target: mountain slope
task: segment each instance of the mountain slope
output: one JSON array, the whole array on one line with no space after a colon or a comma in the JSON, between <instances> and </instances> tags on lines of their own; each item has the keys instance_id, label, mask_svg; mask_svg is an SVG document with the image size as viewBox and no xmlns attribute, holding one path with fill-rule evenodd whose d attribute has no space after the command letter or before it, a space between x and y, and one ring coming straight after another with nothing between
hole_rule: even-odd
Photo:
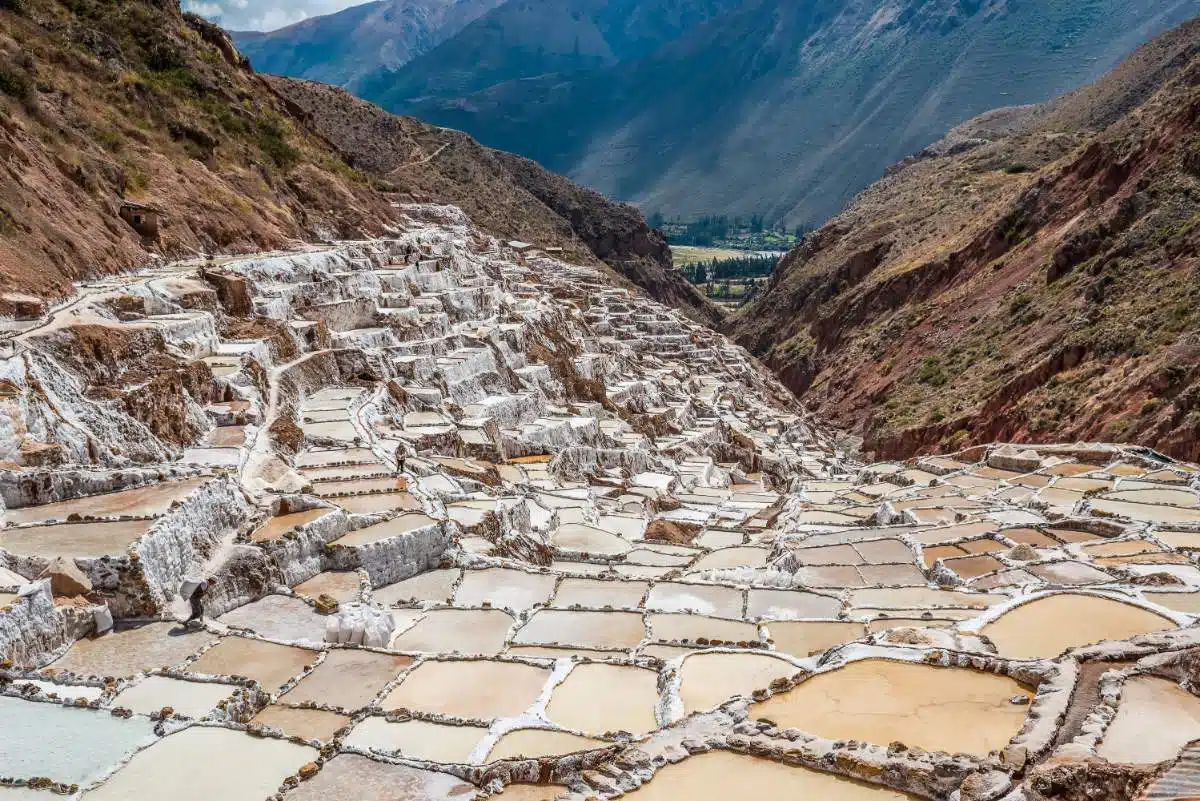
<instances>
[{"instance_id":1,"label":"mountain slope","mask_svg":"<svg viewBox=\"0 0 1200 801\"><path fill-rule=\"evenodd\" d=\"M781 262L765 295L732 322L737 339L765 360L809 406L865 438L865 448L887 458L993 440L1099 439L1151 443L1185 459L1200 456L1200 126L1200 21L1193 20L1148 44L1095 84L1044 106L998 110L971 121L873 186Z\"/></svg>"},{"instance_id":2,"label":"mountain slope","mask_svg":"<svg viewBox=\"0 0 1200 801\"><path fill-rule=\"evenodd\" d=\"M599 258L659 301L680 309L705 324L717 325L723 314L673 268L669 247L660 232L649 229L640 213L630 206L615 203L592 191L584 189L522 157L485 148L462 132L429 126L411 118L396 117L337 88L318 83L269 76L270 84L306 124L332 144L348 163L393 185L398 198L410 202L438 202L458 204L480 225L505 237L561 246L574 260Z\"/></svg>"},{"instance_id":3,"label":"mountain slope","mask_svg":"<svg viewBox=\"0 0 1200 801\"><path fill-rule=\"evenodd\" d=\"M78 279L144 266L152 257L181 258L210 253L260 251L329 238L361 238L382 234L403 224L401 201L458 202L478 215L480 224L499 235L560 248L577 263L600 264L600 255L670 301L677 286L661 277L670 259L664 240L649 229L640 213L563 182L566 201L553 208L530 193L496 155L460 134L409 120L397 120L333 88L321 93L321 115L314 116L280 94L275 83L254 73L223 31L198 17L182 14L175 0L127 0L116 9L106 0L25 0L0 11L0 294L0 314L9 314L24 300L13 293L49 298L67 294ZM354 103L407 132L407 139L394 138L391 128L376 129L355 148L338 147L314 122L348 116ZM157 239L144 239L117 214L124 200L155 207L165 213ZM392 152L387 166L362 157L373 148ZM558 185L561 180L538 169L532 184ZM403 186L386 179L405 161L418 161L400 173ZM703 319L707 303L701 298L692 308ZM453 140L438 158L424 158Z\"/></svg>"},{"instance_id":4,"label":"mountain slope","mask_svg":"<svg viewBox=\"0 0 1200 801\"><path fill-rule=\"evenodd\" d=\"M667 214L758 213L796 223L820 223L893 164L962 121L996 106L1042 101L1095 78L1146 39L1200 11L1200 0L1130 3L1119 0L929 0L892 0L884 4L833 0L748 0L703 12L657 46L623 58L609 55L595 36L608 4L595 0L573 0L570 26L544 2L506 3L401 70L362 81L360 93L388 109L464 130L490 146L520 153L597 190Z\"/></svg>"},{"instance_id":5,"label":"mountain slope","mask_svg":"<svg viewBox=\"0 0 1200 801\"><path fill-rule=\"evenodd\" d=\"M475 19L500 4L503 0L378 0L324 16L314 17L279 30L268 32L236 32L232 34L236 44L258 71L294 76L352 88L360 78L381 68L397 68L453 36Z\"/></svg>"}]
</instances>

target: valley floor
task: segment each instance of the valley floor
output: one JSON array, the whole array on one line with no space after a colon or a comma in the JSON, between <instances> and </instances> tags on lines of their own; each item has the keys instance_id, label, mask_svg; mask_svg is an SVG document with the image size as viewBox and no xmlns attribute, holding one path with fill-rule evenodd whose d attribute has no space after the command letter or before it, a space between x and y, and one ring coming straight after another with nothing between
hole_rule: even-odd
<instances>
[{"instance_id":1,"label":"valley floor","mask_svg":"<svg viewBox=\"0 0 1200 801\"><path fill-rule=\"evenodd\" d=\"M1196 795L1200 700L1189 691L1200 678L1200 469L1143 449L1100 444L995 445L897 463L860 464L739 346L599 273L485 236L457 208L420 206L392 239L160 269L91 283L47 318L11 326L0 361L0 738L0 799L318 799L525 799L930 798L935 799L1182 798Z\"/></svg>"}]
</instances>

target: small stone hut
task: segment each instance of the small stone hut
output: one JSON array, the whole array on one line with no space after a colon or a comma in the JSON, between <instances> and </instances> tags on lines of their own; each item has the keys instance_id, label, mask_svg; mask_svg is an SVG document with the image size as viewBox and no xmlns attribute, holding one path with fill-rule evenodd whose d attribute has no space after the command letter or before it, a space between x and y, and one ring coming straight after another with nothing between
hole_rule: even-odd
<instances>
[{"instance_id":1,"label":"small stone hut","mask_svg":"<svg viewBox=\"0 0 1200 801\"><path fill-rule=\"evenodd\" d=\"M119 216L139 234L145 239L158 239L161 219L164 215L161 209L130 201L124 201L120 207Z\"/></svg>"}]
</instances>

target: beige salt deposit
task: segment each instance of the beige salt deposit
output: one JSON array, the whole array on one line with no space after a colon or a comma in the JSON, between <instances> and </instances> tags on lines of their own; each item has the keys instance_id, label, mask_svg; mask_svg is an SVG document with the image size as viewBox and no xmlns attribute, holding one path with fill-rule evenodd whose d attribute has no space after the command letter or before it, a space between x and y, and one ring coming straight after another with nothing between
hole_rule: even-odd
<instances>
[{"instance_id":1,"label":"beige salt deposit","mask_svg":"<svg viewBox=\"0 0 1200 801\"><path fill-rule=\"evenodd\" d=\"M521 757L531 757L554 756L603 747L609 744L599 740L558 731L542 729L520 729L504 734L492 749L487 758L488 762Z\"/></svg>"},{"instance_id":2,"label":"beige salt deposit","mask_svg":"<svg viewBox=\"0 0 1200 801\"><path fill-rule=\"evenodd\" d=\"M317 749L279 740L253 737L241 732L217 727L191 727L162 739L149 748L140 752L103 785L87 794L88 801L128 801L132 799L171 799L175 801L260 801L276 792L284 779L318 756Z\"/></svg>"},{"instance_id":3,"label":"beige salt deposit","mask_svg":"<svg viewBox=\"0 0 1200 801\"><path fill-rule=\"evenodd\" d=\"M563 727L595 734L620 731L642 734L657 728L655 710L658 700L658 673L636 667L602 664L579 664L574 667L563 682L554 689L547 712L547 718Z\"/></svg>"},{"instance_id":4,"label":"beige salt deposit","mask_svg":"<svg viewBox=\"0 0 1200 801\"><path fill-rule=\"evenodd\" d=\"M454 597L455 605L468 606L479 606L489 602L492 606L510 609L519 612L538 604L545 604L554 593L556 577L550 574L537 574L502 568L466 571Z\"/></svg>"},{"instance_id":5,"label":"beige salt deposit","mask_svg":"<svg viewBox=\"0 0 1200 801\"><path fill-rule=\"evenodd\" d=\"M7 510L0 518L0 522L11 525L56 519L65 520L71 515L102 517L131 516L135 517L156 516L164 514L173 502L181 499L211 479L203 478L194 478L185 480L166 482L130 490L63 501L43 505Z\"/></svg>"},{"instance_id":6,"label":"beige salt deposit","mask_svg":"<svg viewBox=\"0 0 1200 801\"><path fill-rule=\"evenodd\" d=\"M1098 751L1099 756L1112 762L1140 764L1151 764L1173 759L1187 743L1200 738L1200 700L1171 680L1149 676L1137 676L1126 680L1122 688L1117 714L1106 731Z\"/></svg>"},{"instance_id":7,"label":"beige salt deposit","mask_svg":"<svg viewBox=\"0 0 1200 801\"><path fill-rule=\"evenodd\" d=\"M329 742L337 731L349 725L351 719L347 716L323 710L291 707L276 705L269 705L256 715L250 722L278 729L290 736L296 736L308 741Z\"/></svg>"},{"instance_id":8,"label":"beige salt deposit","mask_svg":"<svg viewBox=\"0 0 1200 801\"><path fill-rule=\"evenodd\" d=\"M242 676L255 680L268 692L273 692L289 680L303 675L304 669L316 661L319 652L242 637L231 636L225 638L188 666L188 672L221 676Z\"/></svg>"},{"instance_id":9,"label":"beige salt deposit","mask_svg":"<svg viewBox=\"0 0 1200 801\"><path fill-rule=\"evenodd\" d=\"M0 532L0 548L21 556L33 556L51 559L61 556L68 557L96 557L121 554L136 540L146 533L153 524L154 520L135 520L129 521L98 523L71 523L11 529Z\"/></svg>"},{"instance_id":10,"label":"beige salt deposit","mask_svg":"<svg viewBox=\"0 0 1200 801\"><path fill-rule=\"evenodd\" d=\"M650 586L646 582L630 581L608 581L580 578L565 578L560 582L552 606L561 608L576 605L587 608L601 608L608 606L618 609L637 609Z\"/></svg>"},{"instance_id":11,"label":"beige salt deposit","mask_svg":"<svg viewBox=\"0 0 1200 801\"><path fill-rule=\"evenodd\" d=\"M1107 640L1123 640L1136 635L1175 627L1171 621L1142 608L1096 596L1063 593L1047 596L1019 606L984 627L982 633L990 638L1003 656L1017 659L1054 658L1067 649Z\"/></svg>"},{"instance_id":12,"label":"beige salt deposit","mask_svg":"<svg viewBox=\"0 0 1200 801\"><path fill-rule=\"evenodd\" d=\"M651 781L627 796L632 801L726 801L733 799L808 799L814 801L900 801L911 797L889 788L867 785L839 776L750 756L744 756L725 751L713 751L694 756L660 770Z\"/></svg>"},{"instance_id":13,"label":"beige salt deposit","mask_svg":"<svg viewBox=\"0 0 1200 801\"><path fill-rule=\"evenodd\" d=\"M886 746L895 741L925 749L985 755L991 750L1003 747L1022 727L1028 705L1011 703L1013 697L1031 698L1031 693L1009 678L967 669L938 667L878 659L858 661L832 671L814 676L793 689L752 706L751 717L765 717L785 728L792 727L830 739L854 739Z\"/></svg>"},{"instance_id":14,"label":"beige salt deposit","mask_svg":"<svg viewBox=\"0 0 1200 801\"><path fill-rule=\"evenodd\" d=\"M540 610L535 612L515 636L513 642L522 645L568 645L588 648L611 649L627 649L636 646L644 637L644 627L642 615L631 612L597 612L554 610Z\"/></svg>"},{"instance_id":15,"label":"beige salt deposit","mask_svg":"<svg viewBox=\"0 0 1200 801\"><path fill-rule=\"evenodd\" d=\"M407 710L480 720L517 716L525 712L538 697L550 675L550 670L518 663L491 661L428 661L420 664L406 675L400 684L381 701L383 710Z\"/></svg>"},{"instance_id":16,"label":"beige salt deposit","mask_svg":"<svg viewBox=\"0 0 1200 801\"><path fill-rule=\"evenodd\" d=\"M514 620L509 614L501 610L468 610L444 609L431 611L421 620L393 640L391 646L394 650L436 653L450 653L455 651L466 654L494 655L504 650L505 640Z\"/></svg>"},{"instance_id":17,"label":"beige salt deposit","mask_svg":"<svg viewBox=\"0 0 1200 801\"><path fill-rule=\"evenodd\" d=\"M382 762L355 754L341 754L326 763L318 775L287 793L286 798L290 801L469 801L478 797L475 787L449 774ZM519 796L510 797L506 791L504 801L518 801Z\"/></svg>"},{"instance_id":18,"label":"beige salt deposit","mask_svg":"<svg viewBox=\"0 0 1200 801\"><path fill-rule=\"evenodd\" d=\"M834 621L781 621L768 624L769 632L777 650L801 658L865 636L865 629L863 623Z\"/></svg>"},{"instance_id":19,"label":"beige salt deposit","mask_svg":"<svg viewBox=\"0 0 1200 801\"><path fill-rule=\"evenodd\" d=\"M337 649L327 653L325 660L312 671L283 697L284 702L294 705L313 702L350 711L359 709L371 702L384 686L397 677L401 670L413 663L410 657L377 653L355 649Z\"/></svg>"},{"instance_id":20,"label":"beige salt deposit","mask_svg":"<svg viewBox=\"0 0 1200 801\"><path fill-rule=\"evenodd\" d=\"M381 717L370 717L355 726L345 741L347 746L391 752L397 752L407 757L445 763L467 763L476 746L487 733L487 729L478 727L445 725L418 720L391 722Z\"/></svg>"},{"instance_id":21,"label":"beige salt deposit","mask_svg":"<svg viewBox=\"0 0 1200 801\"><path fill-rule=\"evenodd\" d=\"M695 642L702 638L728 642L755 641L759 639L758 626L752 623L685 614L656 614L647 616L647 621L653 634L653 639L664 642Z\"/></svg>"},{"instance_id":22,"label":"beige salt deposit","mask_svg":"<svg viewBox=\"0 0 1200 801\"><path fill-rule=\"evenodd\" d=\"M765 689L776 679L793 676L799 669L786 660L755 653L702 653L685 658L681 671L680 697L687 713L711 709L736 696L749 696L754 690Z\"/></svg>"},{"instance_id":23,"label":"beige salt deposit","mask_svg":"<svg viewBox=\"0 0 1200 801\"><path fill-rule=\"evenodd\" d=\"M127 677L149 670L178 665L193 653L215 640L215 636L204 632L186 632L178 625L171 623L151 623L140 626L117 629L102 636L78 640L64 656L50 665L54 670L72 672L85 676L106 676Z\"/></svg>"},{"instance_id":24,"label":"beige salt deposit","mask_svg":"<svg viewBox=\"0 0 1200 801\"><path fill-rule=\"evenodd\" d=\"M223 700L231 696L236 687L226 684L185 681L156 675L146 677L119 693L112 702L113 706L126 708L143 715L154 715L169 706L176 714L192 718L201 718L207 715Z\"/></svg>"},{"instance_id":25,"label":"beige salt deposit","mask_svg":"<svg viewBox=\"0 0 1200 801\"><path fill-rule=\"evenodd\" d=\"M352 547L365 545L396 537L427 526L433 525L437 522L423 514L404 514L392 519L358 529L349 533L335 541L337 545Z\"/></svg>"},{"instance_id":26,"label":"beige salt deposit","mask_svg":"<svg viewBox=\"0 0 1200 801\"><path fill-rule=\"evenodd\" d=\"M263 542L280 540L284 535L298 527L314 521L334 511L333 509L325 507L320 507L309 510L271 517L251 533L251 542Z\"/></svg>"}]
</instances>

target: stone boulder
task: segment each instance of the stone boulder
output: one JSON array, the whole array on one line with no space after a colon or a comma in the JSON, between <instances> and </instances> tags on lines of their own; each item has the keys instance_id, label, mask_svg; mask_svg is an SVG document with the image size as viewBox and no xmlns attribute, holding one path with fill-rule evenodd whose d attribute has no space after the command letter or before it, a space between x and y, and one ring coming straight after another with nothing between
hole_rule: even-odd
<instances>
[{"instance_id":1,"label":"stone boulder","mask_svg":"<svg viewBox=\"0 0 1200 801\"><path fill-rule=\"evenodd\" d=\"M91 592L93 588L90 580L86 574L78 568L74 561L63 557L58 557L51 562L38 578L43 579L49 579L52 593L55 597L68 597L85 595Z\"/></svg>"}]
</instances>

